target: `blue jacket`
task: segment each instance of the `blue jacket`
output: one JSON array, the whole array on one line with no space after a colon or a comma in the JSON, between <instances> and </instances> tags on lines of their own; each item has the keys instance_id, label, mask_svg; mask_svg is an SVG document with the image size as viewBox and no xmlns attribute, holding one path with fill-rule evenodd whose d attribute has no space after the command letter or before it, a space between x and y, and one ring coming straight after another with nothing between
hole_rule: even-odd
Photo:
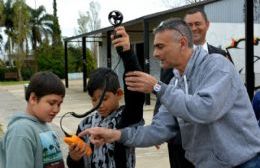
<instances>
[{"instance_id":1,"label":"blue jacket","mask_svg":"<svg viewBox=\"0 0 260 168\"><path fill-rule=\"evenodd\" d=\"M3 138L0 143L0 167L3 168L45 168L49 168L54 167L54 165L58 166L62 168L65 167L60 146L58 137L54 131L52 131L48 123L44 123L40 121L36 118L26 113L17 113L11 120L8 125L8 128Z\"/></svg>"},{"instance_id":2,"label":"blue jacket","mask_svg":"<svg viewBox=\"0 0 260 168\"><path fill-rule=\"evenodd\" d=\"M181 76L175 70L175 78L171 80L170 85L162 85L162 89L157 96L160 100L162 104L158 113L154 117L151 125L143 127L131 128L123 129L120 141L126 145L131 146L144 147L162 143L175 136L176 123L174 116L178 118L181 134L183 146L186 152L184 156L189 160L197 167L202 168L230 168L246 161L253 157L260 152L260 131L245 87L233 65L225 58L218 54L208 54L199 46L193 53L190 59L183 75Z\"/></svg>"}]
</instances>

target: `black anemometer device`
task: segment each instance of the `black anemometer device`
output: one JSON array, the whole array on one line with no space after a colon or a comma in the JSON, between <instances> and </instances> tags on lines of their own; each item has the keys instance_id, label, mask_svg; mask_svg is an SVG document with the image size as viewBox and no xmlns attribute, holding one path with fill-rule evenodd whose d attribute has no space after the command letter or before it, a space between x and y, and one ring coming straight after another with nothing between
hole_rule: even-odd
<instances>
[{"instance_id":1,"label":"black anemometer device","mask_svg":"<svg viewBox=\"0 0 260 168\"><path fill-rule=\"evenodd\" d=\"M115 28L119 26L120 26L123 21L123 15L120 11L114 10L110 12L108 16L108 19L109 21L113 26ZM119 47L116 48L116 49L118 53L121 53L123 51L123 47L121 46ZM113 31L114 38L119 38L120 36L121 35L117 35L116 32L117 31Z\"/></svg>"}]
</instances>

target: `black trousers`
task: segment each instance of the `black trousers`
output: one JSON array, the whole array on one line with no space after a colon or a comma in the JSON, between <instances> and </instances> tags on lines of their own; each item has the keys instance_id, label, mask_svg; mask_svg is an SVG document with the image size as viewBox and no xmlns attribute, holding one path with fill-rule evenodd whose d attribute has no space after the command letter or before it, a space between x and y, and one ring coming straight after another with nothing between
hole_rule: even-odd
<instances>
[{"instance_id":1,"label":"black trousers","mask_svg":"<svg viewBox=\"0 0 260 168\"><path fill-rule=\"evenodd\" d=\"M172 141L169 141L168 144L168 151L170 164L171 168L195 168L192 163L187 160L184 155L185 153L185 151L183 149L181 144L176 144Z\"/></svg>"}]
</instances>

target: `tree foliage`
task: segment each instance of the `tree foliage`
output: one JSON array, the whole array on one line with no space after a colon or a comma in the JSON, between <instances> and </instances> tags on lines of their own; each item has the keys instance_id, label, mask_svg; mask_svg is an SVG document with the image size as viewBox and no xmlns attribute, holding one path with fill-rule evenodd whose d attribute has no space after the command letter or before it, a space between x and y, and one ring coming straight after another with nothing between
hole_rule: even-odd
<instances>
[{"instance_id":1,"label":"tree foliage","mask_svg":"<svg viewBox=\"0 0 260 168\"><path fill-rule=\"evenodd\" d=\"M35 60L37 68L35 69L40 71L45 70L50 70L62 78L64 77L64 48L61 41L61 32L57 15L57 5L56 0L53 0L53 15L47 14L44 5L34 9L25 4L24 0L0 0L0 25L5 27L5 32L7 36L7 40L5 48L10 59L8 60L14 60L14 67L10 70L14 71L18 71L21 80L23 75L27 80L33 72L28 62L24 65L24 61L28 55L32 56ZM100 19L97 20L98 12L95 12L96 6L91 6L95 9L92 9L84 15L78 21L81 33L93 30L89 28L100 28ZM82 71L82 54L81 47L74 47L70 46L68 50L69 54L69 72L77 72ZM92 52L87 48L87 73L94 69L96 64ZM90 24L91 16L94 23ZM85 16L90 19L85 19ZM1 36L0 41L1 43Z\"/></svg>"},{"instance_id":2,"label":"tree foliage","mask_svg":"<svg viewBox=\"0 0 260 168\"><path fill-rule=\"evenodd\" d=\"M90 20L88 23L88 27L90 31L96 30L100 28L101 26L101 21L99 17L100 5L99 3L95 1L91 1L89 5L89 12L88 10L87 14Z\"/></svg>"},{"instance_id":3,"label":"tree foliage","mask_svg":"<svg viewBox=\"0 0 260 168\"><path fill-rule=\"evenodd\" d=\"M32 45L32 49L35 50L40 43L44 40L48 41L47 42L51 41L48 39L51 37L53 30L52 31L53 21L53 16L49 14L46 13L46 10L44 6L39 6L38 8L34 9L30 7L28 7L30 11L31 18L30 19L30 26L31 30L30 34L30 38Z\"/></svg>"},{"instance_id":4,"label":"tree foliage","mask_svg":"<svg viewBox=\"0 0 260 168\"><path fill-rule=\"evenodd\" d=\"M53 46L62 45L61 38L61 32L59 23L57 13L57 5L56 0L53 0L53 22L52 29L53 31L52 38L53 36L52 40L53 40L52 44Z\"/></svg>"},{"instance_id":5,"label":"tree foliage","mask_svg":"<svg viewBox=\"0 0 260 168\"><path fill-rule=\"evenodd\" d=\"M99 29L101 26L101 21L99 17L100 5L97 1L91 1L89 4L89 12L88 10L85 14L83 13L79 13L79 17L77 21L78 23L78 28L77 33L80 34L81 34ZM91 50L92 51L90 55L94 61L93 63L96 63L97 57L97 52L98 42L93 42L98 39L94 37L93 41L90 46Z\"/></svg>"},{"instance_id":6,"label":"tree foliage","mask_svg":"<svg viewBox=\"0 0 260 168\"><path fill-rule=\"evenodd\" d=\"M4 1L2 0L0 0L0 27L4 26L5 17L4 12Z\"/></svg>"},{"instance_id":7,"label":"tree foliage","mask_svg":"<svg viewBox=\"0 0 260 168\"><path fill-rule=\"evenodd\" d=\"M69 46L68 49L68 58L69 72L82 72L83 63L82 56L82 51L81 47ZM94 59L93 58L91 50L87 48L86 55L86 57L87 77L91 71L96 68L96 63Z\"/></svg>"},{"instance_id":8,"label":"tree foliage","mask_svg":"<svg viewBox=\"0 0 260 168\"><path fill-rule=\"evenodd\" d=\"M64 78L64 57L63 59L64 54L64 50L63 46L57 46L53 47L53 46L45 42L38 47L35 53L38 59L37 60L39 71L47 70L51 71L56 74L61 78Z\"/></svg>"},{"instance_id":9,"label":"tree foliage","mask_svg":"<svg viewBox=\"0 0 260 168\"><path fill-rule=\"evenodd\" d=\"M2 0L0 0L0 27L4 26L5 17L4 12L4 1ZM3 48L3 38L1 34L0 35L0 54L2 52Z\"/></svg>"},{"instance_id":10,"label":"tree foliage","mask_svg":"<svg viewBox=\"0 0 260 168\"><path fill-rule=\"evenodd\" d=\"M11 39L13 43L12 42L13 47L12 45L13 50L11 51L13 55L15 61L15 65L17 69L18 73L18 76L19 80L22 80L22 76L21 72L23 64L27 54L26 51L26 40L28 36L30 28L29 26L29 22L30 18L29 11L26 4L25 4L24 0L16 0L13 4L13 13L12 18L13 26Z\"/></svg>"},{"instance_id":11,"label":"tree foliage","mask_svg":"<svg viewBox=\"0 0 260 168\"><path fill-rule=\"evenodd\" d=\"M89 21L90 21L90 17L87 15L81 12L79 14L79 18L77 19L78 27L77 34L82 34L88 32L88 30L87 26Z\"/></svg>"},{"instance_id":12,"label":"tree foliage","mask_svg":"<svg viewBox=\"0 0 260 168\"><path fill-rule=\"evenodd\" d=\"M100 10L100 5L99 3L95 1L91 1L89 5L89 11L87 13L89 17L90 21L89 20L88 27L90 31L93 31L99 29L101 26L101 21L98 14ZM99 43L98 42L95 42L91 43L91 49L93 54L93 58L96 60L97 60L98 48ZM94 41L98 39L99 38L94 38Z\"/></svg>"}]
</instances>

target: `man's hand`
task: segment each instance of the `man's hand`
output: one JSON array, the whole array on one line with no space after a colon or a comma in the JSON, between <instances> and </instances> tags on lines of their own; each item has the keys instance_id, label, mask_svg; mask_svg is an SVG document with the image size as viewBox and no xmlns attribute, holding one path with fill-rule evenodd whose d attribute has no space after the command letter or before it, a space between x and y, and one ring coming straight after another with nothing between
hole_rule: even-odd
<instances>
[{"instance_id":1,"label":"man's hand","mask_svg":"<svg viewBox=\"0 0 260 168\"><path fill-rule=\"evenodd\" d=\"M116 130L107 128L97 127L92 128L86 129L79 134L80 138L81 137L85 135L90 135L90 139L91 143L97 146L101 146L105 144L106 143L111 143L120 140L121 136L121 132L120 130Z\"/></svg>"},{"instance_id":2,"label":"man's hand","mask_svg":"<svg viewBox=\"0 0 260 168\"><path fill-rule=\"evenodd\" d=\"M125 28L122 26L120 26L115 28L116 34L122 36L118 38L114 38L114 35L111 35L112 43L113 44L115 48L120 47L120 46L123 47L123 51L131 50L130 49L130 43L129 36L126 32Z\"/></svg>"},{"instance_id":3,"label":"man's hand","mask_svg":"<svg viewBox=\"0 0 260 168\"><path fill-rule=\"evenodd\" d=\"M145 93L151 93L153 90L153 86L158 82L156 78L146 73L139 71L133 71L126 74L125 82L126 80L127 89L133 91L137 91Z\"/></svg>"}]
</instances>

